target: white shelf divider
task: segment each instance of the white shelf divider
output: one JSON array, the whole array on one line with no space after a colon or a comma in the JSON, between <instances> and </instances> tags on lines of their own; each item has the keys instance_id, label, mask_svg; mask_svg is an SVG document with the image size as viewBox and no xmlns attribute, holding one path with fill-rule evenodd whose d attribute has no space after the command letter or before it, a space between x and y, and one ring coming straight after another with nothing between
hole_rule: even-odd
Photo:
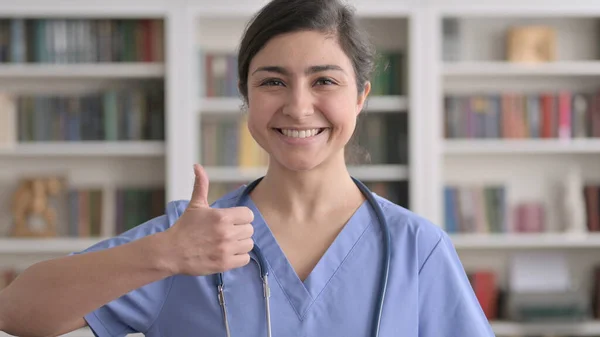
<instances>
[{"instance_id":1,"label":"white shelf divider","mask_svg":"<svg viewBox=\"0 0 600 337\"><path fill-rule=\"evenodd\" d=\"M78 329L72 332L58 336L61 337L94 337L94 334L88 327L84 328ZM0 337L13 337L13 336L3 332L0 332ZM129 334L128 336L140 337L145 336L142 334Z\"/></svg>"},{"instance_id":2,"label":"white shelf divider","mask_svg":"<svg viewBox=\"0 0 600 337\"><path fill-rule=\"evenodd\" d=\"M7 148L0 148L0 157L31 157L68 156L92 157L113 156L140 157L152 157L163 156L165 153L165 144L161 141L117 141L113 142L95 141L69 142L62 142L44 142L18 143L11 147Z\"/></svg>"},{"instance_id":3,"label":"white shelf divider","mask_svg":"<svg viewBox=\"0 0 600 337\"><path fill-rule=\"evenodd\" d=\"M450 236L457 250L475 250L498 249L510 250L511 249L579 249L600 248L600 234L590 233L575 234L567 233L541 233L507 234L485 234L451 234Z\"/></svg>"},{"instance_id":4,"label":"white shelf divider","mask_svg":"<svg viewBox=\"0 0 600 337\"><path fill-rule=\"evenodd\" d=\"M232 115L241 113L242 100L236 97L211 97L208 98L199 99L197 111L203 114L209 113L224 114L228 114ZM395 113L408 111L408 99L404 96L394 95L396 96L373 96L368 98L364 110L368 112Z\"/></svg>"},{"instance_id":5,"label":"white shelf divider","mask_svg":"<svg viewBox=\"0 0 600 337\"><path fill-rule=\"evenodd\" d=\"M398 181L408 179L408 167L404 165L366 165L362 166L349 166L349 173L358 179L365 181ZM266 167L247 168L233 167L213 167L207 166L205 168L211 182L232 182L249 181L258 178L266 173Z\"/></svg>"},{"instance_id":6,"label":"white shelf divider","mask_svg":"<svg viewBox=\"0 0 600 337\"><path fill-rule=\"evenodd\" d=\"M600 153L600 139L591 139L586 139L487 139L448 139L444 141L444 153L449 154L472 155L491 154L515 154L519 153L526 154L562 154L585 153Z\"/></svg>"},{"instance_id":7,"label":"white shelf divider","mask_svg":"<svg viewBox=\"0 0 600 337\"><path fill-rule=\"evenodd\" d=\"M443 75L448 76L535 76L539 75L546 76L596 76L600 75L600 61L560 61L541 64L528 64L512 63L500 61L475 61L469 62L468 61L453 63L445 63L443 66Z\"/></svg>"},{"instance_id":8,"label":"white shelf divider","mask_svg":"<svg viewBox=\"0 0 600 337\"><path fill-rule=\"evenodd\" d=\"M100 63L96 64L8 64L0 65L0 78L29 78L33 79L48 78L68 78L72 79L83 78L162 78L165 74L165 65L158 63Z\"/></svg>"},{"instance_id":9,"label":"white shelf divider","mask_svg":"<svg viewBox=\"0 0 600 337\"><path fill-rule=\"evenodd\" d=\"M54 255L59 254L66 254L84 250L93 245L103 240L105 238L0 238L0 254L41 254L43 255L50 254Z\"/></svg>"},{"instance_id":10,"label":"white shelf divider","mask_svg":"<svg viewBox=\"0 0 600 337\"><path fill-rule=\"evenodd\" d=\"M518 336L537 335L541 336L545 335L560 336L596 336L600 335L600 321L590 321L588 322L558 323L524 323L502 322L492 322L491 324L494 331L498 337L511 336Z\"/></svg>"}]
</instances>

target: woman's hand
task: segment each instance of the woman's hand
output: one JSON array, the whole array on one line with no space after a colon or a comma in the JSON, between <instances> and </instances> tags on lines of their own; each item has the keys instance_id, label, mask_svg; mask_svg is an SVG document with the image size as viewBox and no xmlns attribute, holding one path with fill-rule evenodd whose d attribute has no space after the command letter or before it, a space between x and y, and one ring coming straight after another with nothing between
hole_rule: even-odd
<instances>
[{"instance_id":1,"label":"woman's hand","mask_svg":"<svg viewBox=\"0 0 600 337\"><path fill-rule=\"evenodd\" d=\"M247 207L220 208L210 208L208 200L209 181L205 171L200 165L194 165L195 181L192 196L188 206L185 211L173 226L164 232L171 258L173 274L184 274L197 276L208 275L244 266L249 263L250 258L249 253L255 244L252 239L253 229L251 223L254 218L253 212Z\"/></svg>"}]
</instances>

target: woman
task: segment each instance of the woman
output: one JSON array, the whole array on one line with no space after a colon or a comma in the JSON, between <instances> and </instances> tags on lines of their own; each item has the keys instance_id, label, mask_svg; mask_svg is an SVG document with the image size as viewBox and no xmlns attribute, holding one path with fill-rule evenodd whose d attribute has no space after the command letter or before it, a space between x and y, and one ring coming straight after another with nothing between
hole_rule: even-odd
<instances>
[{"instance_id":1,"label":"woman","mask_svg":"<svg viewBox=\"0 0 600 337\"><path fill-rule=\"evenodd\" d=\"M11 334L27 336L54 336L88 325L99 337L120 336L141 331L148 336L227 336L227 328L231 336L267 336L266 306L260 272L268 271L273 336L370 336L379 324L373 320L380 288L383 232L374 210L347 171L344 152L370 90L369 76L374 56L351 11L336 0L274 0L261 10L246 31L239 50L239 89L247 105L248 127L255 140L271 155L267 175L245 196L245 186L230 193L211 205L207 204L208 178L200 166L194 166L196 178L192 199L168 203L165 215L151 220L119 236L100 243L79 254L40 263L29 268L0 295L1 328ZM379 196L374 196L388 223L391 236L391 264L380 326L380 336L463 337L493 336L452 245L445 233L425 220ZM266 266L259 266L257 255L251 251L256 243L266 260ZM221 294L216 286L221 272L224 288Z\"/></svg>"}]
</instances>

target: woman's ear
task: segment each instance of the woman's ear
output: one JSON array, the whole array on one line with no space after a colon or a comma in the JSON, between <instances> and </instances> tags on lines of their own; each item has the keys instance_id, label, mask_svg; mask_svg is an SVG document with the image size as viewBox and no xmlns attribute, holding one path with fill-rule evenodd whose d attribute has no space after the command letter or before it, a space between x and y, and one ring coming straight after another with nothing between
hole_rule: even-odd
<instances>
[{"instance_id":1,"label":"woman's ear","mask_svg":"<svg viewBox=\"0 0 600 337\"><path fill-rule=\"evenodd\" d=\"M365 101L369 94L371 89L371 85L369 81L366 81L364 87L363 92L358 95L357 103L357 107L356 114L358 115L362 110L364 106Z\"/></svg>"}]
</instances>

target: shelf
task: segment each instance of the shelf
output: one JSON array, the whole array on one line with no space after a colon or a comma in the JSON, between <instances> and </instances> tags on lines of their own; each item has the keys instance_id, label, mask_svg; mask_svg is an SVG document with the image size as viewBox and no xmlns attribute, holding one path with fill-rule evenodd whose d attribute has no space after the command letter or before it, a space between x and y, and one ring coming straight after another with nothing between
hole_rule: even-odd
<instances>
[{"instance_id":1,"label":"shelf","mask_svg":"<svg viewBox=\"0 0 600 337\"><path fill-rule=\"evenodd\" d=\"M568 139L564 140L556 139L507 139L503 140L493 139L484 139L456 140L452 139L444 141L444 153L449 154L471 155L492 154L565 154L588 153L600 153L600 139Z\"/></svg>"},{"instance_id":2,"label":"shelf","mask_svg":"<svg viewBox=\"0 0 600 337\"><path fill-rule=\"evenodd\" d=\"M48 78L68 78L72 79L83 78L159 78L165 76L165 68L163 64L147 63L98 63L96 64L8 64L0 65L0 78L29 78L33 79Z\"/></svg>"},{"instance_id":3,"label":"shelf","mask_svg":"<svg viewBox=\"0 0 600 337\"><path fill-rule=\"evenodd\" d=\"M565 61L537 64L521 64L505 62L482 62L477 61L473 62L444 63L443 67L443 75L448 76L532 76L536 75L549 76L600 76L600 61Z\"/></svg>"},{"instance_id":4,"label":"shelf","mask_svg":"<svg viewBox=\"0 0 600 337\"><path fill-rule=\"evenodd\" d=\"M451 234L450 236L457 250L478 249L578 249L600 248L600 234L579 234L551 233L544 233L540 234ZM85 249L106 238L35 238L31 239L25 238L0 238L0 254L66 254ZM222 177L221 182L226 181L238 182L240 180L226 180ZM215 172L209 172L211 182L215 180L211 174Z\"/></svg>"},{"instance_id":5,"label":"shelf","mask_svg":"<svg viewBox=\"0 0 600 337\"><path fill-rule=\"evenodd\" d=\"M61 337L94 337L94 335L92 331L88 328L82 328L63 335L58 336ZM6 333L0 331L0 337L13 337L13 336ZM138 337L142 337L145 335L141 334L130 334L128 336Z\"/></svg>"},{"instance_id":6,"label":"shelf","mask_svg":"<svg viewBox=\"0 0 600 337\"><path fill-rule=\"evenodd\" d=\"M593 233L591 234L545 233L504 234L451 234L450 236L457 250L478 249L568 249L600 248L600 234Z\"/></svg>"},{"instance_id":7,"label":"shelf","mask_svg":"<svg viewBox=\"0 0 600 337\"><path fill-rule=\"evenodd\" d=\"M236 97L216 97L212 98L204 98L199 101L197 110L203 113L230 114L232 115L241 113L242 101ZM405 112L408 108L408 101L405 96L373 96L368 98L365 107L365 111L372 112Z\"/></svg>"},{"instance_id":8,"label":"shelf","mask_svg":"<svg viewBox=\"0 0 600 337\"><path fill-rule=\"evenodd\" d=\"M366 166L350 166L349 170L351 174L358 179L365 181L398 181L408 179L409 174L408 169L405 165L374 165ZM253 168L223 167L211 167L209 166L205 168L211 182L246 182L257 178L265 174L266 168L261 167Z\"/></svg>"},{"instance_id":9,"label":"shelf","mask_svg":"<svg viewBox=\"0 0 600 337\"><path fill-rule=\"evenodd\" d=\"M102 240L104 238L20 238L8 238L4 237L0 239L0 255L3 254L67 254L84 250Z\"/></svg>"},{"instance_id":10,"label":"shelf","mask_svg":"<svg viewBox=\"0 0 600 337\"><path fill-rule=\"evenodd\" d=\"M501 322L492 322L491 324L494 331L497 336L515 336L538 335L567 336L595 336L600 335L600 321L592 321L588 322L562 323L523 323Z\"/></svg>"},{"instance_id":11,"label":"shelf","mask_svg":"<svg viewBox=\"0 0 600 337\"><path fill-rule=\"evenodd\" d=\"M66 334L58 336L61 337L94 337L94 335L92 331L88 328L82 328ZM0 337L13 337L13 336L6 333L0 331Z\"/></svg>"},{"instance_id":12,"label":"shelf","mask_svg":"<svg viewBox=\"0 0 600 337\"><path fill-rule=\"evenodd\" d=\"M19 157L42 156L73 156L88 157L92 156L99 157L123 156L128 157L144 157L163 156L165 153L165 143L161 141L119 141L115 142L93 141L85 141L81 142L43 142L19 143L10 148L0 148L0 157Z\"/></svg>"},{"instance_id":13,"label":"shelf","mask_svg":"<svg viewBox=\"0 0 600 337\"><path fill-rule=\"evenodd\" d=\"M372 96L367 99L365 107L365 111L370 112L406 112L408 109L408 99L404 96Z\"/></svg>"}]
</instances>

